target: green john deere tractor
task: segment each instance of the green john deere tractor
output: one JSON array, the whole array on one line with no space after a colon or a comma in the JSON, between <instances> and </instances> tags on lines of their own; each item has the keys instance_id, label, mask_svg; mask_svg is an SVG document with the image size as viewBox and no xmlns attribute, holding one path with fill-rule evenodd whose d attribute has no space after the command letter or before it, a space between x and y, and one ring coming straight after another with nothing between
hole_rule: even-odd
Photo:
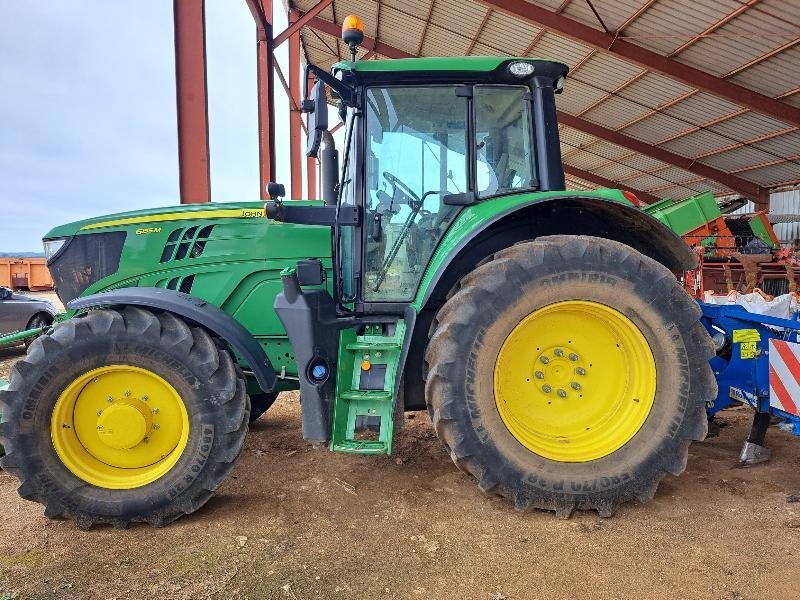
<instances>
[{"instance_id":1,"label":"green john deere tractor","mask_svg":"<svg viewBox=\"0 0 800 600\"><path fill-rule=\"evenodd\" d=\"M20 496L43 503L47 517L72 517L81 528L103 523L124 527L136 521L161 526L202 506L233 469L250 422L270 407L278 392L300 388L303 438L343 453L390 454L395 424L405 411L426 410L457 467L474 476L483 492L509 498L518 509L541 508L567 517L574 509L592 509L609 516L622 501L651 499L662 475L684 470L689 442L706 436L705 402L715 397L715 383L707 361L713 352L696 303L684 293L675 276L695 261L686 244L618 190L566 191L559 147L554 94L561 91L568 67L546 60L470 57L344 62L327 71L308 65L316 81L302 108L309 116L308 154L321 158L322 201L281 201L282 186L270 184L271 202L192 205L115 214L56 227L44 238L48 264L68 313L17 362L6 390L1 392L3 468L20 479ZM327 89L337 101L346 132L341 162L327 126Z\"/></svg>"}]
</instances>

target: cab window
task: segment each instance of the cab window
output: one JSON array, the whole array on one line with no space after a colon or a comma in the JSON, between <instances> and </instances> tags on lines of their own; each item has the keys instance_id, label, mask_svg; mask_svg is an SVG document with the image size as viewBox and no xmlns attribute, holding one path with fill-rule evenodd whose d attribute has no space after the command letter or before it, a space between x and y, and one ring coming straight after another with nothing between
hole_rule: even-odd
<instances>
[{"instance_id":1,"label":"cab window","mask_svg":"<svg viewBox=\"0 0 800 600\"><path fill-rule=\"evenodd\" d=\"M370 88L366 95L366 158L365 183L367 216L364 229L365 257L364 297L366 301L409 301L413 298L425 269L438 243L456 212L457 207L444 204L445 195L468 192L467 132L466 125L467 109L466 98L457 96L455 86L415 87Z\"/></svg>"}]
</instances>

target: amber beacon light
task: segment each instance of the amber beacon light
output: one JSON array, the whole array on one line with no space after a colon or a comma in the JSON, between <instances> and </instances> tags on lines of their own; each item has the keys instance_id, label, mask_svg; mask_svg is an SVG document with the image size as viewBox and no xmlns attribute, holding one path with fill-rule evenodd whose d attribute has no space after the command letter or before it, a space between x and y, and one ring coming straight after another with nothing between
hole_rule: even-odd
<instances>
[{"instance_id":1,"label":"amber beacon light","mask_svg":"<svg viewBox=\"0 0 800 600\"><path fill-rule=\"evenodd\" d=\"M344 20L342 27L342 39L348 46L350 50L352 60L355 61L356 52L358 47L362 42L364 37L364 23L357 15L349 15Z\"/></svg>"}]
</instances>

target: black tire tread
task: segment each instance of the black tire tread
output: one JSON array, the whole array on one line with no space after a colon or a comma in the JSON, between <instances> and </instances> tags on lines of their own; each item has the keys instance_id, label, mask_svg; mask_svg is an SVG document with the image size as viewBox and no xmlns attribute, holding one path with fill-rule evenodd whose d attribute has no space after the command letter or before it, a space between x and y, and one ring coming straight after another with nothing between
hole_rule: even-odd
<instances>
[{"instance_id":1,"label":"black tire tread","mask_svg":"<svg viewBox=\"0 0 800 600\"><path fill-rule=\"evenodd\" d=\"M96 525L105 524L124 529L137 522L145 522L156 527L161 527L200 508L229 475L242 449L249 422L249 400L246 393L243 374L227 350L216 344L214 338L203 328L189 326L181 319L167 312L156 313L136 307L127 307L120 310L103 309L91 311L81 318L74 318L57 324L51 333L35 339L26 357L14 364L8 390L0 393L0 404L3 410L3 421L0 425L0 438L8 453L0 461L0 466L20 480L18 491L23 498L45 505L45 515L52 519L73 519L80 529L89 529ZM158 336L159 344L180 348L218 390L209 401L217 405L231 405L224 430L219 438L222 450L213 454L217 462L206 466L198 479L200 485L193 485L170 504L149 512L116 516L100 515L68 509L50 491L37 485L35 474L27 471L25 457L15 449L15 434L11 420L19 410L19 405L24 399L18 391L25 376L35 373L47 354L69 344L82 335L106 335L127 332L134 335Z\"/></svg>"},{"instance_id":2,"label":"black tire tread","mask_svg":"<svg viewBox=\"0 0 800 600\"><path fill-rule=\"evenodd\" d=\"M425 356L426 396L434 427L458 468L475 478L484 493L502 496L512 501L516 509L523 511L533 508L555 511L559 518L568 518L575 509L596 510L601 517L611 516L619 505L631 500L647 501L653 498L660 479L667 473L677 475L685 470L690 442L704 439L707 432L705 402L716 395L716 382L708 361L714 354L713 344L701 323L699 306L681 289L668 269L621 243L604 240L602 246L594 243L597 238L582 236L548 236L506 248L494 254L461 279L448 299L436 314ZM471 318L491 305L492 292L505 280L524 277L523 265L544 264L554 255L584 260L588 252L608 252L606 245L623 258L629 269L659 271L661 279L670 278L675 283L671 300L683 317L682 325L689 334L689 363L697 367L691 370L689 389L691 407L677 438L676 446L671 453L663 455L652 479L645 481L638 480L614 495L593 495L579 503L569 494L532 495L514 481L503 481L501 474L488 472L478 457L473 455L453 414L458 398L448 390L459 376L455 369L458 349L464 344L460 332L468 327Z\"/></svg>"}]
</instances>

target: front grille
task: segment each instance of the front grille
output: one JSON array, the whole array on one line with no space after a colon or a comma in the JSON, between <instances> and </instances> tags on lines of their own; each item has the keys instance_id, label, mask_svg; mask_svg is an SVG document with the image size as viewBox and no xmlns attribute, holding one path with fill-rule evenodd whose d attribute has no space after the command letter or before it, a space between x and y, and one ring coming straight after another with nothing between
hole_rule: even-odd
<instances>
[{"instance_id":1,"label":"front grille","mask_svg":"<svg viewBox=\"0 0 800 600\"><path fill-rule=\"evenodd\" d=\"M124 231L96 233L75 236L70 239L62 250L47 264L55 284L56 292L64 305L79 296L93 283L116 272L119 267L120 258L126 235Z\"/></svg>"}]
</instances>

